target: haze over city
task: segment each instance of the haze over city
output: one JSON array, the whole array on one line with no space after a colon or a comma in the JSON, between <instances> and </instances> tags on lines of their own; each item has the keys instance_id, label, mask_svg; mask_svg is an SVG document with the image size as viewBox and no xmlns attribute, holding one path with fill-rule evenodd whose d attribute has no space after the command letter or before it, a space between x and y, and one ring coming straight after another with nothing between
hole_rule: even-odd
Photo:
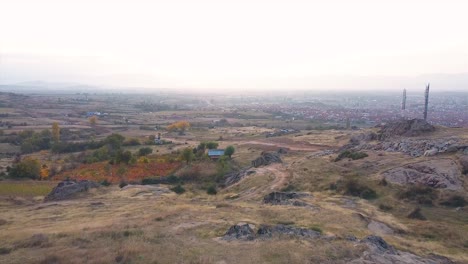
<instances>
[{"instance_id":1,"label":"haze over city","mask_svg":"<svg viewBox=\"0 0 468 264\"><path fill-rule=\"evenodd\" d=\"M4 0L0 4L0 84L12 84L35 81L76 83L114 87L141 87L145 89L188 89L194 91L247 90L380 90L423 89L426 82L431 82L434 91L462 91L468 88L468 36L466 32L468 3L463 1L221 1L53 1Z\"/></svg>"}]
</instances>

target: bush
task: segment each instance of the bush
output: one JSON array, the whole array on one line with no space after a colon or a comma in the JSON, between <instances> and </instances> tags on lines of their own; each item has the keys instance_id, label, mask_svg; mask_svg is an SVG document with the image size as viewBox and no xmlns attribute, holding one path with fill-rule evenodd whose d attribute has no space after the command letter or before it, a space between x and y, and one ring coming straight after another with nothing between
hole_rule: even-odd
<instances>
[{"instance_id":1,"label":"bush","mask_svg":"<svg viewBox=\"0 0 468 264\"><path fill-rule=\"evenodd\" d=\"M374 199L377 197L377 193L374 190L367 186L355 180L350 180L345 183L345 194L348 195L360 197L364 199Z\"/></svg>"},{"instance_id":2,"label":"bush","mask_svg":"<svg viewBox=\"0 0 468 264\"><path fill-rule=\"evenodd\" d=\"M120 188L122 188L128 185L127 182L123 181L121 181L119 185Z\"/></svg>"},{"instance_id":3,"label":"bush","mask_svg":"<svg viewBox=\"0 0 468 264\"><path fill-rule=\"evenodd\" d=\"M140 141L136 138L133 138L129 139L123 142L123 146L136 146L141 145Z\"/></svg>"},{"instance_id":4,"label":"bush","mask_svg":"<svg viewBox=\"0 0 468 264\"><path fill-rule=\"evenodd\" d=\"M209 188L208 186L207 193L209 195L216 195L217 193L216 187L214 186L210 186Z\"/></svg>"},{"instance_id":5,"label":"bush","mask_svg":"<svg viewBox=\"0 0 468 264\"><path fill-rule=\"evenodd\" d=\"M141 156L145 156L151 154L153 151L153 149L149 147L142 147L144 148L140 148L138 152L138 155Z\"/></svg>"},{"instance_id":6,"label":"bush","mask_svg":"<svg viewBox=\"0 0 468 264\"><path fill-rule=\"evenodd\" d=\"M111 181L110 183L107 179L104 180L99 183L104 186L110 186L111 185Z\"/></svg>"},{"instance_id":7,"label":"bush","mask_svg":"<svg viewBox=\"0 0 468 264\"><path fill-rule=\"evenodd\" d=\"M321 234L323 233L323 231L320 227L316 226L314 226L310 228L312 230L317 232Z\"/></svg>"},{"instance_id":8,"label":"bush","mask_svg":"<svg viewBox=\"0 0 468 264\"><path fill-rule=\"evenodd\" d=\"M379 204L379 209L383 211L389 211L393 209L393 207L389 205L383 204Z\"/></svg>"},{"instance_id":9,"label":"bush","mask_svg":"<svg viewBox=\"0 0 468 264\"><path fill-rule=\"evenodd\" d=\"M171 190L178 194L181 194L185 192L185 190L180 184L172 188L171 189Z\"/></svg>"},{"instance_id":10,"label":"bush","mask_svg":"<svg viewBox=\"0 0 468 264\"><path fill-rule=\"evenodd\" d=\"M403 199L411 200L423 205L433 205L433 200L436 200L438 197L438 192L434 189L430 187L421 185L414 185L403 191L398 194L398 198Z\"/></svg>"},{"instance_id":11,"label":"bush","mask_svg":"<svg viewBox=\"0 0 468 264\"><path fill-rule=\"evenodd\" d=\"M418 207L414 209L407 217L411 219L426 220L426 217L422 214L421 209L422 208Z\"/></svg>"},{"instance_id":12,"label":"bush","mask_svg":"<svg viewBox=\"0 0 468 264\"><path fill-rule=\"evenodd\" d=\"M367 154L363 152L356 152L347 150L342 152L335 158L334 162L335 161L336 162L341 160L345 158L350 158L353 160L361 159L369 156Z\"/></svg>"},{"instance_id":13,"label":"bush","mask_svg":"<svg viewBox=\"0 0 468 264\"><path fill-rule=\"evenodd\" d=\"M452 207L462 207L466 205L467 203L467 202L464 197L463 197L459 195L453 195L448 198L440 203L442 205Z\"/></svg>"},{"instance_id":14,"label":"bush","mask_svg":"<svg viewBox=\"0 0 468 264\"><path fill-rule=\"evenodd\" d=\"M9 171L9 177L14 178L23 178L38 179L40 178L40 174L41 166L38 160L29 158L28 158L14 165Z\"/></svg>"}]
</instances>

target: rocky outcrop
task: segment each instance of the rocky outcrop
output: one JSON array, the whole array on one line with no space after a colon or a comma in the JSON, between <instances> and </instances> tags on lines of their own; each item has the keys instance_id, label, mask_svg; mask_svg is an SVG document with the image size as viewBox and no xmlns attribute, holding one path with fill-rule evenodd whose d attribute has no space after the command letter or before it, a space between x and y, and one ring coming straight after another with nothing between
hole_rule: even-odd
<instances>
[{"instance_id":1,"label":"rocky outcrop","mask_svg":"<svg viewBox=\"0 0 468 264\"><path fill-rule=\"evenodd\" d=\"M456 138L425 139L416 139L405 138L401 139L394 139L386 141L372 142L365 142L360 145L354 146L346 145L348 149L352 148L356 150L371 150L391 152L401 152L409 155L414 157L427 156L432 156L443 153L453 153L459 151L464 151L465 148L468 148L465 145L460 143L460 139Z\"/></svg>"},{"instance_id":2,"label":"rocky outcrop","mask_svg":"<svg viewBox=\"0 0 468 264\"><path fill-rule=\"evenodd\" d=\"M437 160L425 161L422 162L414 163L388 170L382 174L387 182L404 185L413 184L420 184L435 188L444 188L454 190L458 190L462 188L461 173L457 164L452 159L441 159Z\"/></svg>"},{"instance_id":3,"label":"rocky outcrop","mask_svg":"<svg viewBox=\"0 0 468 264\"><path fill-rule=\"evenodd\" d=\"M254 167L258 167L268 165L274 163L282 163L282 161L280 157L280 154L276 152L262 152L261 156L253 161L252 162L252 166Z\"/></svg>"},{"instance_id":4,"label":"rocky outcrop","mask_svg":"<svg viewBox=\"0 0 468 264\"><path fill-rule=\"evenodd\" d=\"M227 241L234 240L246 240L246 241L250 240L254 240L256 236L254 231L253 228L255 226L244 223L234 225L230 227L223 237L224 240L229 240Z\"/></svg>"},{"instance_id":5,"label":"rocky outcrop","mask_svg":"<svg viewBox=\"0 0 468 264\"><path fill-rule=\"evenodd\" d=\"M225 183L224 181L225 186L229 186L238 182L242 179L247 176L255 173L255 171L248 169L243 169L243 170L232 172L225 175Z\"/></svg>"},{"instance_id":6,"label":"rocky outcrop","mask_svg":"<svg viewBox=\"0 0 468 264\"><path fill-rule=\"evenodd\" d=\"M401 120L393 122L387 123L389 124L384 125L378 133L378 139L382 140L396 136L418 136L426 133L435 131L435 127L426 121L422 119L414 119L410 120Z\"/></svg>"},{"instance_id":7,"label":"rocky outcrop","mask_svg":"<svg viewBox=\"0 0 468 264\"><path fill-rule=\"evenodd\" d=\"M44 201L52 201L63 200L73 198L76 194L80 193L85 192L92 188L96 188L100 187L100 184L91 181L85 180L79 181L69 180L65 180L61 182L46 196Z\"/></svg>"},{"instance_id":8,"label":"rocky outcrop","mask_svg":"<svg viewBox=\"0 0 468 264\"><path fill-rule=\"evenodd\" d=\"M233 240L237 240L250 241L256 239L266 239L279 236L299 237L306 238L317 238L321 237L321 233L317 231L309 229L290 226L282 225L281 224L270 226L272 225L260 225L256 233L254 230L255 226L250 224L245 223L241 223L236 225L231 226L222 238L224 240L232 241Z\"/></svg>"},{"instance_id":9,"label":"rocky outcrop","mask_svg":"<svg viewBox=\"0 0 468 264\"><path fill-rule=\"evenodd\" d=\"M357 264L368 264L372 263L383 264L392 264L396 263L405 264L453 264L454 262L449 259L445 257L432 254L426 257L421 257L411 253L403 251L397 250L380 237L378 236L368 236L360 241L361 244L365 244L368 248L359 259L356 259L348 263Z\"/></svg>"},{"instance_id":10,"label":"rocky outcrop","mask_svg":"<svg viewBox=\"0 0 468 264\"><path fill-rule=\"evenodd\" d=\"M267 204L278 205L284 205L303 206L311 206L308 204L298 199L309 195L305 193L285 192L272 192L270 193L264 197L263 202Z\"/></svg>"},{"instance_id":11,"label":"rocky outcrop","mask_svg":"<svg viewBox=\"0 0 468 264\"><path fill-rule=\"evenodd\" d=\"M311 238L319 238L322 234L318 232L313 230L308 229L289 226L279 224L279 225L272 226L268 225L261 225L258 230L257 233L257 237L262 239L269 238L276 236L280 236L284 235L296 237Z\"/></svg>"}]
</instances>

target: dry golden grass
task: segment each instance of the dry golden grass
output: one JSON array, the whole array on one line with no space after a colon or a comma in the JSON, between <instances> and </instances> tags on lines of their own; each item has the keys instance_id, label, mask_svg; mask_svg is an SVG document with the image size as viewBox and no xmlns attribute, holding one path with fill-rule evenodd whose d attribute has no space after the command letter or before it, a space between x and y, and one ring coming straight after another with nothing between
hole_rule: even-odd
<instances>
[{"instance_id":1,"label":"dry golden grass","mask_svg":"<svg viewBox=\"0 0 468 264\"><path fill-rule=\"evenodd\" d=\"M185 184L186 193L179 195L174 194L154 195L143 194L134 189L121 190L115 186L92 191L88 196L73 200L47 203L31 202L19 204L10 199L1 199L0 214L0 252L10 252L0 255L0 263L148 263L346 263L362 254L364 247L340 238L351 234L361 238L373 233L368 227L368 219L381 222L395 230L394 234L382 235L385 240L399 249L422 255L432 253L444 255L461 262L468 262L466 251L468 244L468 211L462 210L456 211L452 208L423 207L422 212L429 219L425 221L407 219L406 215L416 206L396 198L395 194L400 187L379 185L380 173L387 169L425 158L411 159L399 153L386 153L382 156L369 151L369 157L361 160L332 162L334 156L312 157L310 152L291 151L282 157L285 163L261 168L237 184L224 190L220 190L216 196L207 195L193 184ZM230 226L240 222L247 222L257 226L261 224L286 224L300 227L321 229L324 235L336 238L311 240L285 237L247 242L237 241L228 242L219 239ZM221 134L243 139L239 142L230 139L220 142L222 147L233 144L237 147L233 159L240 167L248 166L252 160L260 155L261 149L240 143L262 138L259 131L248 128L235 133L219 129L209 134L204 131L191 131L189 145L196 146L198 136L203 140L212 140ZM262 197L273 190L280 190L289 184L297 191L307 192L312 195L303 199L313 207L275 206L262 204ZM378 198L368 201L356 197L344 196L339 191L329 190L330 184L348 178L359 179L378 192ZM287 136L288 140L335 146L349 140L349 134L337 131L322 133L315 132L297 137ZM203 167L202 179L216 172L216 164L209 162L198 162L186 167L187 172L196 165ZM383 212L378 206L383 203L393 208Z\"/></svg>"}]
</instances>

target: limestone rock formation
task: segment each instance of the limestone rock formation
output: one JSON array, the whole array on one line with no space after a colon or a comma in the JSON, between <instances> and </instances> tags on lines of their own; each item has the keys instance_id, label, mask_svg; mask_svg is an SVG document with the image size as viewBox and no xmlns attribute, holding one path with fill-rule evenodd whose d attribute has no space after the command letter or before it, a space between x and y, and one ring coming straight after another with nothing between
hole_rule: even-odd
<instances>
[{"instance_id":1,"label":"limestone rock formation","mask_svg":"<svg viewBox=\"0 0 468 264\"><path fill-rule=\"evenodd\" d=\"M239 223L241 224L234 225L230 227L223 237L224 240L254 240L255 238L255 233L251 225L244 223Z\"/></svg>"},{"instance_id":2,"label":"limestone rock formation","mask_svg":"<svg viewBox=\"0 0 468 264\"><path fill-rule=\"evenodd\" d=\"M280 154L275 152L263 152L260 157L251 162L253 167L258 167L268 165L274 163L282 163L282 161L280 157Z\"/></svg>"},{"instance_id":3,"label":"limestone rock formation","mask_svg":"<svg viewBox=\"0 0 468 264\"><path fill-rule=\"evenodd\" d=\"M387 124L382 127L378 134L378 138L381 140L396 136L418 136L422 134L435 131L435 127L426 121L422 119L413 119L411 120L401 120L393 122Z\"/></svg>"},{"instance_id":4,"label":"limestone rock formation","mask_svg":"<svg viewBox=\"0 0 468 264\"><path fill-rule=\"evenodd\" d=\"M383 173L385 180L389 182L403 185L414 184L420 184L436 188L444 188L454 190L462 189L461 172L457 164L452 159L440 159L438 160L432 160L409 164L404 166L391 169Z\"/></svg>"},{"instance_id":5,"label":"limestone rock formation","mask_svg":"<svg viewBox=\"0 0 468 264\"><path fill-rule=\"evenodd\" d=\"M65 180L61 182L46 196L44 201L52 201L63 200L73 198L76 194L87 191L92 188L96 188L100 187L100 184L91 181L85 180L79 181L69 180Z\"/></svg>"},{"instance_id":6,"label":"limestone rock formation","mask_svg":"<svg viewBox=\"0 0 468 264\"><path fill-rule=\"evenodd\" d=\"M283 205L304 206L310 206L310 205L298 199L302 197L309 196L309 195L304 193L286 192L272 192L267 195L264 198L263 202L267 204L278 205Z\"/></svg>"}]
</instances>

